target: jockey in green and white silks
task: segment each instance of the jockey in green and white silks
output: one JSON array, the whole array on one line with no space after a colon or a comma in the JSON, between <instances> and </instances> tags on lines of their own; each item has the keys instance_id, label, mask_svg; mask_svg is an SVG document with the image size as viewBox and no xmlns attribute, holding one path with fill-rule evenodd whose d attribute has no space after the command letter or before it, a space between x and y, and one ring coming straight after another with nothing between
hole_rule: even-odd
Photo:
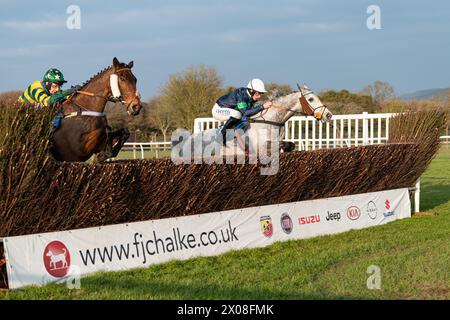
<instances>
[{"instance_id":1,"label":"jockey in green and white silks","mask_svg":"<svg viewBox=\"0 0 450 320\"><path fill-rule=\"evenodd\" d=\"M212 114L215 119L221 121L226 121L221 130L222 135L225 136L227 128L239 123L239 128L246 129L249 117L256 114L261 111L270 107L272 104L269 100L263 104L256 104L261 99L263 94L267 92L264 85L263 81L255 78L250 81L246 87L239 88L230 93L227 94L218 99L212 110Z\"/></svg>"},{"instance_id":2,"label":"jockey in green and white silks","mask_svg":"<svg viewBox=\"0 0 450 320\"><path fill-rule=\"evenodd\" d=\"M42 81L36 81L27 87L18 99L19 105L32 106L36 108L43 107L52 107L63 101L81 87L77 86L64 91L61 90L62 85L66 82L62 73L58 69L52 68L45 73Z\"/></svg>"}]
</instances>

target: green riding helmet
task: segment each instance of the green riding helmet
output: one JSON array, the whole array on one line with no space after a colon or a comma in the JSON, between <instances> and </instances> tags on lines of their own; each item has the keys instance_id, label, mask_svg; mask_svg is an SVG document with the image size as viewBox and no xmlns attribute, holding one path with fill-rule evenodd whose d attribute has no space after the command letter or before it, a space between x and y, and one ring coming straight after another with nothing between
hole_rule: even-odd
<instances>
[{"instance_id":1,"label":"green riding helmet","mask_svg":"<svg viewBox=\"0 0 450 320\"><path fill-rule=\"evenodd\" d=\"M43 81L46 82L56 83L62 85L62 84L68 82L64 80L64 76L63 75L59 70L55 68L50 68L45 74L43 78Z\"/></svg>"}]
</instances>

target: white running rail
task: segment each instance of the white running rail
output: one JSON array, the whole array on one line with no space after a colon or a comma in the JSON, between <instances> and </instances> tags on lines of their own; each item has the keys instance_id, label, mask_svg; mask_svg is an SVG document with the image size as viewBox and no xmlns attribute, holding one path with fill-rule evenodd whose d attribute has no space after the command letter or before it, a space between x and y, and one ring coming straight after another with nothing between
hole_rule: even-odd
<instances>
[{"instance_id":1,"label":"white running rail","mask_svg":"<svg viewBox=\"0 0 450 320\"><path fill-rule=\"evenodd\" d=\"M126 142L121 150L122 151L133 151L133 158L137 160L137 152L139 151L141 155L141 159L145 159L145 151L154 151L155 153L155 157L158 158L159 156L159 151L170 150L171 148L171 142L130 142L132 143Z\"/></svg>"},{"instance_id":2,"label":"white running rail","mask_svg":"<svg viewBox=\"0 0 450 320\"><path fill-rule=\"evenodd\" d=\"M393 113L371 114L365 112L361 114L339 115L335 115L330 123L323 124L314 119L312 116L295 116L289 119L285 125L285 136L284 140L294 142L297 150L312 150L324 148L333 148L386 143L389 136L389 121L394 115ZM213 118L196 118L194 122L194 133L219 127L221 123Z\"/></svg>"}]
</instances>

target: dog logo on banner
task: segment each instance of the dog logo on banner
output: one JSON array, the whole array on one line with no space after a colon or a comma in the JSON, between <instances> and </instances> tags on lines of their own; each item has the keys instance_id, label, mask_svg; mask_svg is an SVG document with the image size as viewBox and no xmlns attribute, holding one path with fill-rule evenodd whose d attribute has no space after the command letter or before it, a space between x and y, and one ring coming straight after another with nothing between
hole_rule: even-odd
<instances>
[{"instance_id":1,"label":"dog logo on banner","mask_svg":"<svg viewBox=\"0 0 450 320\"><path fill-rule=\"evenodd\" d=\"M70 254L66 246L62 242L58 241L51 241L46 247L44 251L43 258L45 267L48 273L54 277L60 278L67 275L70 267Z\"/></svg>"},{"instance_id":2,"label":"dog logo on banner","mask_svg":"<svg viewBox=\"0 0 450 320\"><path fill-rule=\"evenodd\" d=\"M270 216L264 216L260 218L261 227L262 232L265 237L270 238L273 234L273 227L272 220Z\"/></svg>"}]
</instances>

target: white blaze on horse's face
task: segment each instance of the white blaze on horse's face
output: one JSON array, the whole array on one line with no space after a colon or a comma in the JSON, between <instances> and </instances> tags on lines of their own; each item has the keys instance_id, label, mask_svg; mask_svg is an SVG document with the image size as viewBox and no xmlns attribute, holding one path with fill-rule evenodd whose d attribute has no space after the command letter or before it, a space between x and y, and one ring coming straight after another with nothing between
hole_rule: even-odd
<instances>
[{"instance_id":1,"label":"white blaze on horse's face","mask_svg":"<svg viewBox=\"0 0 450 320\"><path fill-rule=\"evenodd\" d=\"M301 95L306 99L302 100L306 102L314 113L310 115L312 115L318 120L324 123L330 121L333 115L323 103L320 99L308 86L304 85L303 87L299 87ZM302 107L305 112L305 106Z\"/></svg>"},{"instance_id":2,"label":"white blaze on horse's face","mask_svg":"<svg viewBox=\"0 0 450 320\"><path fill-rule=\"evenodd\" d=\"M117 99L121 100L122 104L126 106L128 114L133 116L138 115L142 107L141 98L139 93L136 87L137 82L136 78L131 71L134 63L132 61L127 64L121 64L115 57L113 60L114 73L110 76L110 86L113 97Z\"/></svg>"},{"instance_id":3,"label":"white blaze on horse's face","mask_svg":"<svg viewBox=\"0 0 450 320\"><path fill-rule=\"evenodd\" d=\"M121 94L118 83L118 78L117 74L111 74L110 77L110 87L112 92L112 96L117 99L121 98Z\"/></svg>"}]
</instances>

